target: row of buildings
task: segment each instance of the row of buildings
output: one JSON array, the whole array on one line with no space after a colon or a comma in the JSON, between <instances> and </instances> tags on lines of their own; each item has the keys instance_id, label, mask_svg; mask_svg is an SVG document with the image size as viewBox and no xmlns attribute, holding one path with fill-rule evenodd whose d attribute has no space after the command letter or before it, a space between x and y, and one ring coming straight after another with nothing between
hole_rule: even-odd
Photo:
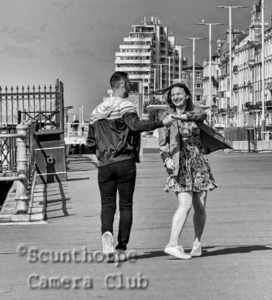
<instances>
[{"instance_id":1,"label":"row of buildings","mask_svg":"<svg viewBox=\"0 0 272 300\"><path fill-rule=\"evenodd\" d=\"M229 70L229 55L228 32L224 40L217 40L217 48L215 53L212 57L211 70L212 87L210 87L210 62L204 61L202 65L195 64L195 102L204 106L208 107L212 124L220 124L224 127L261 127L262 104L261 97L261 72L262 68L261 57L261 13L260 4L254 4L251 11L251 18L247 30L242 32L232 31L232 70ZM135 83L135 91L143 95L143 102L149 102L153 97L152 92L166 87L176 81L184 81L192 91L192 66L188 65L187 60L183 55L182 46L177 44L174 36L166 26L162 24L158 18L154 17L147 18L145 17L141 23L132 25L128 36L124 37L119 49L115 54L115 70L128 72L131 80ZM265 110L266 130L272 129L272 25L266 25L265 34L265 44L264 48L265 58ZM232 79L232 89L230 92L230 75Z\"/></svg>"},{"instance_id":2,"label":"row of buildings","mask_svg":"<svg viewBox=\"0 0 272 300\"><path fill-rule=\"evenodd\" d=\"M261 37L261 7L259 3L253 5L251 12L250 24L247 30L243 32L232 31L232 70L229 70L229 54L228 35L225 40L218 41L217 52L212 59L212 92L211 115L213 123L218 123L225 127L250 127L261 128L262 100L262 78L261 74L262 70L262 65L261 54L262 50ZM265 100L265 119L266 131L271 131L272 127L272 24L266 25L265 30L264 52L265 86L264 94ZM207 101L209 97L209 62L204 60L203 67L203 101ZM232 89L230 92L230 74L232 77Z\"/></svg>"}]
</instances>

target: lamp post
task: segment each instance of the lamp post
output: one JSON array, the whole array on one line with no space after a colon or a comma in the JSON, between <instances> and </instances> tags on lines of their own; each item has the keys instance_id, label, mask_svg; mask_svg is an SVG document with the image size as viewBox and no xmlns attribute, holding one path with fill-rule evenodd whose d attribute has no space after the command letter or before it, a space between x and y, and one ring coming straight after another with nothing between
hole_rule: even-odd
<instances>
[{"instance_id":1,"label":"lamp post","mask_svg":"<svg viewBox=\"0 0 272 300\"><path fill-rule=\"evenodd\" d=\"M162 89L162 64L159 65L160 75L160 89Z\"/></svg>"},{"instance_id":2,"label":"lamp post","mask_svg":"<svg viewBox=\"0 0 272 300\"><path fill-rule=\"evenodd\" d=\"M237 5L221 5L219 6L215 6L218 8L224 8L228 9L229 25L229 31L228 29L229 35L229 76L229 105L232 105L232 9L239 8L245 8L245 6ZM229 123L229 115L227 112L227 126ZM227 109L228 111L228 106Z\"/></svg>"},{"instance_id":3,"label":"lamp post","mask_svg":"<svg viewBox=\"0 0 272 300\"><path fill-rule=\"evenodd\" d=\"M156 89L156 72L157 74L156 69L155 67L153 68L154 72L153 85L153 91L157 90Z\"/></svg>"},{"instance_id":4,"label":"lamp post","mask_svg":"<svg viewBox=\"0 0 272 300\"><path fill-rule=\"evenodd\" d=\"M153 63L152 66L156 66L160 67L159 68L159 88L161 91L163 87L162 80L162 74L163 76L162 70L163 72L162 67L164 66L168 66L168 64L157 63ZM154 87L153 91L155 92L156 88L156 82L157 84L156 75L155 69L156 71L157 69L158 68L154 67ZM162 94L160 97L160 101L162 101Z\"/></svg>"},{"instance_id":5,"label":"lamp post","mask_svg":"<svg viewBox=\"0 0 272 300\"><path fill-rule=\"evenodd\" d=\"M265 66L264 47L264 34L265 28L264 11L264 7L265 5L264 0L261 0L261 62L262 66L261 71L261 81L262 85L261 90L262 112L261 117L261 123L262 139L266 138L265 137Z\"/></svg>"},{"instance_id":6,"label":"lamp post","mask_svg":"<svg viewBox=\"0 0 272 300\"><path fill-rule=\"evenodd\" d=\"M208 105L210 108L209 120L211 124L211 116L212 96L212 26L220 25L224 25L221 23L215 22L213 23L207 22L206 23L204 19L199 23L196 25L201 25L208 26L209 32L209 100Z\"/></svg>"},{"instance_id":7,"label":"lamp post","mask_svg":"<svg viewBox=\"0 0 272 300\"><path fill-rule=\"evenodd\" d=\"M195 102L195 44L196 40L200 40L205 38L197 37L187 37L187 39L192 40L192 45L193 43L192 50L192 100L194 104Z\"/></svg>"},{"instance_id":8,"label":"lamp post","mask_svg":"<svg viewBox=\"0 0 272 300\"><path fill-rule=\"evenodd\" d=\"M158 66L159 68L159 89L162 89L163 88L162 79L163 71L162 67L164 66L168 66L169 68L169 64L157 63L153 63L152 66ZM154 81L154 90L156 90L156 88L155 83L157 82L155 78ZM154 77L156 77L155 74L156 72L154 71ZM158 69L155 67L154 67L154 70Z\"/></svg>"},{"instance_id":9,"label":"lamp post","mask_svg":"<svg viewBox=\"0 0 272 300\"><path fill-rule=\"evenodd\" d=\"M80 110L80 114L82 127L84 124L84 105L81 105Z\"/></svg>"},{"instance_id":10,"label":"lamp post","mask_svg":"<svg viewBox=\"0 0 272 300\"><path fill-rule=\"evenodd\" d=\"M168 59L168 84L170 87L171 83L171 56L169 56Z\"/></svg>"},{"instance_id":11,"label":"lamp post","mask_svg":"<svg viewBox=\"0 0 272 300\"><path fill-rule=\"evenodd\" d=\"M179 52L179 68L178 81L181 82L182 75L183 61L183 49L188 47L190 46L184 45L180 45L176 46Z\"/></svg>"}]
</instances>

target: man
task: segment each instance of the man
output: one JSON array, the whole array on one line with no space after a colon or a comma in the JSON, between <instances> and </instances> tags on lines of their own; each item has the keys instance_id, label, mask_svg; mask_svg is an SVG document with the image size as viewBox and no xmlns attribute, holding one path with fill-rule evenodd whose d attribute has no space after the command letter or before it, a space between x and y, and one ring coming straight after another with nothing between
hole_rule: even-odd
<instances>
[{"instance_id":1,"label":"man","mask_svg":"<svg viewBox=\"0 0 272 300\"><path fill-rule=\"evenodd\" d=\"M161 121L140 120L135 107L131 102L127 100L129 89L129 85L128 74L124 72L116 72L111 76L110 83L112 90L112 95L97 106L92 113L87 141L88 147L95 151L98 161L98 181L101 198L102 247L105 254L114 252L113 239L113 224L116 207L116 195L118 189L120 215L117 250L126 250L129 239L132 223L132 207L136 176L136 162L139 162L140 138L140 132L153 130L157 128L169 125L174 121L170 114Z\"/></svg>"}]
</instances>

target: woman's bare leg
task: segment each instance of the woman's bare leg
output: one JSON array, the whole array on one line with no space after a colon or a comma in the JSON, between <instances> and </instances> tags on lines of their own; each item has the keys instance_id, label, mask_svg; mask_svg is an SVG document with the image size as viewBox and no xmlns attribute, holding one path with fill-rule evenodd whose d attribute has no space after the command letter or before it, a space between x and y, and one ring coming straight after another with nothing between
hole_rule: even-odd
<instances>
[{"instance_id":1,"label":"woman's bare leg","mask_svg":"<svg viewBox=\"0 0 272 300\"><path fill-rule=\"evenodd\" d=\"M201 192L194 192L193 195L193 199L194 215L193 220L194 224L195 238L194 243L200 243L201 238L203 233L206 221L206 205L207 193L208 192L205 191Z\"/></svg>"},{"instance_id":2,"label":"woman's bare leg","mask_svg":"<svg viewBox=\"0 0 272 300\"><path fill-rule=\"evenodd\" d=\"M174 214L173 218L172 219L172 223L170 237L169 241L168 246L177 246L178 244L178 240L183 228L192 206L192 193L188 192L184 192L177 194L178 203L178 207Z\"/></svg>"}]
</instances>

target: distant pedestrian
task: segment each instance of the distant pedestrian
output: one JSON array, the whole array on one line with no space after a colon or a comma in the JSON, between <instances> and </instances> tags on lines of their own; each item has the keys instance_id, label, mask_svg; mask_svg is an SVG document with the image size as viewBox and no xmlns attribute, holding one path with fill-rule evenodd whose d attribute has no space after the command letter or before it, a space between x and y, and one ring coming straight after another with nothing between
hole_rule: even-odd
<instances>
[{"instance_id":1,"label":"distant pedestrian","mask_svg":"<svg viewBox=\"0 0 272 300\"><path fill-rule=\"evenodd\" d=\"M202 256L201 239L206 220L206 206L207 192L214 189L216 185L207 159L204 155L205 150L200 136L201 130L198 126L206 119L206 113L199 111L193 106L191 94L187 86L181 83L176 83L169 88L167 96L167 100L170 112L172 112L176 119L169 128L159 128L159 135L160 154L168 174L166 186L166 191L172 191L176 194L178 202L178 207L173 216L169 242L165 248L166 253L181 259L189 259L193 256ZM194 207L194 218L193 216L195 236L192 249L190 254L185 252L183 248L178 242L181 233L192 206Z\"/></svg>"},{"instance_id":2,"label":"distant pedestrian","mask_svg":"<svg viewBox=\"0 0 272 300\"><path fill-rule=\"evenodd\" d=\"M74 119L71 125L73 131L75 136L78 136L79 120L78 119Z\"/></svg>"},{"instance_id":3,"label":"distant pedestrian","mask_svg":"<svg viewBox=\"0 0 272 300\"><path fill-rule=\"evenodd\" d=\"M132 207L136 176L136 162L139 162L140 138L140 132L153 130L166 125L170 125L173 121L170 114L161 121L139 120L135 106L128 100L129 88L129 83L128 74L124 72L116 72L111 76L110 83L112 90L112 95L101 102L92 112L87 141L88 146L95 152L98 160L98 182L101 198L101 215L102 247L104 253L111 253L114 251L113 230L113 224L116 207L116 198L117 190L119 193L119 204L120 214L119 229L116 248L118 250L126 250L130 235L132 223Z\"/></svg>"}]
</instances>

